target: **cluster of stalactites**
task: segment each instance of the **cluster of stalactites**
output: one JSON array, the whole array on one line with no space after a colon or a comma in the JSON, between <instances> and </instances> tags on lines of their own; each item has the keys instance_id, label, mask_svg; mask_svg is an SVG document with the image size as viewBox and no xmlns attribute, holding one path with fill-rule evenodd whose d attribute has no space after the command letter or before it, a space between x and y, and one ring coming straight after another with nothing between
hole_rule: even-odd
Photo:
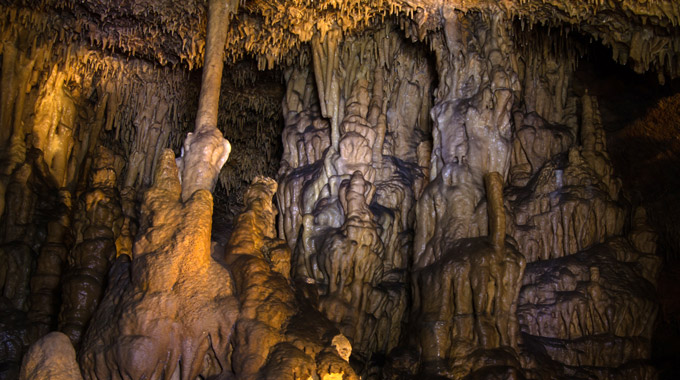
<instances>
[{"instance_id":1,"label":"cluster of stalactites","mask_svg":"<svg viewBox=\"0 0 680 380\"><path fill-rule=\"evenodd\" d=\"M220 113L218 119L218 127L233 146L231 157L220 174L220 183L229 202L241 203L245 185L259 175L275 176L279 163L280 157L282 117L281 100L283 88L279 83L279 72L266 73L258 71L254 62L244 62L227 68L231 75L225 77L222 83L220 102Z\"/></svg>"},{"instance_id":2,"label":"cluster of stalactites","mask_svg":"<svg viewBox=\"0 0 680 380\"><path fill-rule=\"evenodd\" d=\"M35 31L45 37L65 44L83 42L99 50L152 60L162 65L173 65L184 64L190 68L201 66L205 49L205 36L206 14L205 7L195 1L178 2L171 4L154 1L139 1L126 8L123 3L112 1L102 1L78 2L59 0L42 0L34 3L3 6L4 23L9 24L18 23ZM68 12L63 17L57 10Z\"/></svg>"},{"instance_id":3,"label":"cluster of stalactites","mask_svg":"<svg viewBox=\"0 0 680 380\"><path fill-rule=\"evenodd\" d=\"M3 55L2 86L3 86L0 142L7 150L9 158L4 174L9 175L15 166L24 161L27 149L34 147L43 151L44 169L56 188L67 187L72 191L84 178L88 165L86 158L101 141L116 147L134 163L121 178L124 186L136 187L150 184L154 165L159 151L168 146L178 147L195 109L195 88L181 70L156 66L146 61L126 58L89 49L85 43L63 43L58 37L47 38L38 30L26 27L19 23L12 23L9 11L0 30L3 42L0 51ZM24 10L14 14L28 23L36 15Z\"/></svg>"},{"instance_id":4,"label":"cluster of stalactites","mask_svg":"<svg viewBox=\"0 0 680 380\"><path fill-rule=\"evenodd\" d=\"M257 60L259 69L270 69L280 65L309 64L312 60L308 44L316 36L323 40L328 32L338 31L344 36L357 35L368 27L384 23L387 18L396 17L407 38L423 40L443 25L442 14L453 10L463 13L471 11L497 11L505 14L508 20L517 19L525 26L544 25L574 29L612 48L613 58L621 63L630 63L639 72L655 69L661 81L667 76L672 78L680 76L679 43L680 4L673 0L638 1L630 0L613 3L600 0L546 0L520 0L499 2L477 1L452 5L441 1L388 0L318 1L299 0L255 1L240 5L235 1L229 2L233 17L228 33L225 59L236 62L250 55ZM145 0L126 7L112 0L99 0L76 4L66 0L43 0L28 5L16 0L17 5L4 7L4 23L18 23L31 27L52 39L66 42L80 39L95 48L153 60L162 65L185 65L190 69L201 66L203 61L207 13L205 3L194 0L168 3ZM48 10L66 10L77 17L48 16Z\"/></svg>"},{"instance_id":5,"label":"cluster of stalactites","mask_svg":"<svg viewBox=\"0 0 680 380\"><path fill-rule=\"evenodd\" d=\"M538 25L556 27L578 32L611 48L613 60L621 64L629 64L639 74L653 69L658 74L659 80L662 84L666 77L675 78L680 76L680 62L677 58L680 51L680 4L672 0L645 1L622 1L615 4L597 0L587 2L572 0L570 1L524 1L516 8L515 15L519 17L523 28Z\"/></svg>"}]
</instances>

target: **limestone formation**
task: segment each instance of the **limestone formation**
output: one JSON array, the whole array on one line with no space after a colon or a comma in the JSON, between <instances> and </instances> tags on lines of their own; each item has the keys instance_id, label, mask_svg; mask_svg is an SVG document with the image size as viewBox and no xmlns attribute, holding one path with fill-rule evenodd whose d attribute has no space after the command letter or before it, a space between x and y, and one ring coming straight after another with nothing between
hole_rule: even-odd
<instances>
[{"instance_id":1,"label":"limestone formation","mask_svg":"<svg viewBox=\"0 0 680 380\"><path fill-rule=\"evenodd\" d=\"M217 118L222 74L224 61L223 52L230 15L234 6L233 1L221 0L209 0L209 14L207 31L205 59L196 122L196 127L193 133L189 133L183 144L182 155L178 162L184 202L196 191L202 189L212 191L216 184L221 168L227 160L231 149L229 142L223 138L222 134L217 128Z\"/></svg>"},{"instance_id":2,"label":"limestone formation","mask_svg":"<svg viewBox=\"0 0 680 380\"><path fill-rule=\"evenodd\" d=\"M519 88L514 45L502 15L473 14L463 19L458 13L452 11L445 15L445 28L435 41L438 65L439 85L431 115L434 122L432 155L430 165L430 182L418 203L417 216L419 220L414 243L414 263L416 267L422 268L443 256L444 245L450 240L487 235L487 221L483 198L484 175L491 172L497 172L505 179L509 169L512 135L511 121L515 98Z\"/></svg>"},{"instance_id":3,"label":"limestone formation","mask_svg":"<svg viewBox=\"0 0 680 380\"><path fill-rule=\"evenodd\" d=\"M664 379L677 377L678 292L680 155L678 120L680 65L680 4L677 0L615 1L547 0L462 1L416 0L165 0L114 1L4 0L0 6L0 378L149 379L550 379Z\"/></svg>"},{"instance_id":4,"label":"limestone formation","mask_svg":"<svg viewBox=\"0 0 680 380\"><path fill-rule=\"evenodd\" d=\"M25 164L13 173L13 177L9 182L5 196L7 200L6 214L14 217L4 219L2 240L4 244L0 248L0 285L3 297L11 302L14 308L24 311L28 310L29 306L30 290L29 286L32 272L35 266L35 256L32 241L35 235L32 210L35 206L36 197L29 187L29 182L32 171L30 165Z\"/></svg>"},{"instance_id":5,"label":"limestone formation","mask_svg":"<svg viewBox=\"0 0 680 380\"><path fill-rule=\"evenodd\" d=\"M47 236L38 256L35 271L31 279L30 287L31 291L31 307L28 314L29 319L33 322L36 336L42 336L49 332L56 327L57 317L60 309L59 300L61 278L69 250L66 244L71 239L67 232L71 224L67 214L71 208L61 203L59 207L61 215L60 220L50 221L47 226Z\"/></svg>"},{"instance_id":6,"label":"limestone formation","mask_svg":"<svg viewBox=\"0 0 680 380\"><path fill-rule=\"evenodd\" d=\"M357 379L348 362L352 347L344 336L338 333L337 329L319 313L311 309L310 305L302 304L288 281L290 268L290 251L285 242L275 238L274 224L276 213L272 200L276 190L276 182L271 179L258 177L253 182L245 194L246 210L236 219L236 226L226 247L224 261L232 271L241 306L241 310L234 330L232 364L235 375L239 378L252 378L303 379L311 377Z\"/></svg>"},{"instance_id":7,"label":"limestone formation","mask_svg":"<svg viewBox=\"0 0 680 380\"><path fill-rule=\"evenodd\" d=\"M51 332L36 342L26 354L19 379L24 380L32 379L35 380L46 380L50 379L61 380L83 380L76 359L76 353L68 337L60 332Z\"/></svg>"},{"instance_id":8,"label":"limestone formation","mask_svg":"<svg viewBox=\"0 0 680 380\"><path fill-rule=\"evenodd\" d=\"M230 337L239 309L230 272L211 258L210 236L211 230L212 198L207 190L196 191L186 202L182 201L181 187L173 152L165 151L159 160L153 186L145 195L140 222L140 234L134 246L132 259L126 255L119 256L111 269L108 289L94 316L82 343L79 362L85 379L159 378L175 374L184 380L223 373L231 368L229 352Z\"/></svg>"},{"instance_id":9,"label":"limestone formation","mask_svg":"<svg viewBox=\"0 0 680 380\"><path fill-rule=\"evenodd\" d=\"M75 244L68 256L68 268L63 278L61 311L59 317L59 329L67 335L75 346L79 345L81 337L105 290L106 278L110 265L117 256L116 241L120 235L123 222L122 211L116 187L115 154L101 147L97 150L90 181L91 192L82 194L77 206L75 226L76 234Z\"/></svg>"},{"instance_id":10,"label":"limestone formation","mask_svg":"<svg viewBox=\"0 0 680 380\"><path fill-rule=\"evenodd\" d=\"M497 370L521 373L519 362L515 352L519 339L519 328L516 317L517 299L525 265L525 258L506 240L502 190L503 179L499 173L493 172L485 177L489 227L489 237L484 237L449 240L442 245L442 255L428 265L415 268L413 278L413 292L414 300L411 321L412 327L410 339L419 349L424 373L457 378L473 373L492 362L501 368ZM477 360L484 358L482 367L473 358Z\"/></svg>"},{"instance_id":11,"label":"limestone formation","mask_svg":"<svg viewBox=\"0 0 680 380\"><path fill-rule=\"evenodd\" d=\"M339 44L339 30L315 37L313 43L314 71L293 69L287 72L288 86L284 100L286 126L283 132L284 149L278 197L280 207L279 232L293 249L292 267L293 277L316 284L320 308L327 317L337 323L352 343L356 354L368 359L370 351L386 352L397 345L407 303L406 270L408 266L409 229L413 228L413 206L425 179L422 166L426 166L419 154L428 145L424 138L430 127L426 112L430 106L427 96L432 80L426 60L415 52L389 25L359 38L348 39Z\"/></svg>"}]
</instances>

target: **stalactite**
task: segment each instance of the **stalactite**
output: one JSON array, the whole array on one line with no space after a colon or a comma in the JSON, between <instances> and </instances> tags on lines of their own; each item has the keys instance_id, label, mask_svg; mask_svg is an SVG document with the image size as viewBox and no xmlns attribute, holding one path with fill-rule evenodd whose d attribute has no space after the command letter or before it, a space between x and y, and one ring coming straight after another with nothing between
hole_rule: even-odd
<instances>
[{"instance_id":1,"label":"stalactite","mask_svg":"<svg viewBox=\"0 0 680 380\"><path fill-rule=\"evenodd\" d=\"M225 0L210 0L209 5L209 20L207 34L205 60L195 129L193 133L189 133L184 141L182 157L178 160L183 188L184 200L188 199L196 190L203 189L213 191L220 171L228 157L232 147L217 128L217 119L222 72L224 61L224 49L229 19L236 6L233 1L229 2Z\"/></svg>"}]
</instances>

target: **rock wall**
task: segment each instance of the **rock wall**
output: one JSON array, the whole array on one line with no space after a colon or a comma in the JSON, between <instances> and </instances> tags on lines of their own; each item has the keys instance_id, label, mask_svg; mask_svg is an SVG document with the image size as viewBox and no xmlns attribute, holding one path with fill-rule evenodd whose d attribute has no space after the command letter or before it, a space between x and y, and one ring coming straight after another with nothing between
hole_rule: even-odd
<instances>
[{"instance_id":1,"label":"rock wall","mask_svg":"<svg viewBox=\"0 0 680 380\"><path fill-rule=\"evenodd\" d=\"M496 171L503 178L507 178L512 142L512 112L520 90L515 49L510 36L509 23L499 14L474 13L466 16L453 11L445 15L444 31L434 38L439 84L431 114L434 123L432 156L430 162L430 181L417 205L417 226L414 244L413 261L415 268L422 268L441 257L447 243L456 239L486 235L488 230L484 198L484 175Z\"/></svg>"},{"instance_id":2,"label":"rock wall","mask_svg":"<svg viewBox=\"0 0 680 380\"><path fill-rule=\"evenodd\" d=\"M277 194L280 210L279 233L293 249L292 268L293 277L314 285L318 294L320 310L350 339L358 356L368 359L371 352L385 352L398 344L407 302L407 272L411 241L410 232L414 225L413 208L424 183L430 143L427 139L430 129L428 118L432 75L427 59L389 25L358 37L342 38L340 32L332 30L316 37L312 45L314 60L313 69L291 69L286 73L287 89L284 101L284 152L279 177L280 186Z\"/></svg>"},{"instance_id":3,"label":"rock wall","mask_svg":"<svg viewBox=\"0 0 680 380\"><path fill-rule=\"evenodd\" d=\"M550 368L550 376L571 376L571 366L599 367L579 376L604 378L628 371L643 379L654 375L647 363L652 328L628 317L594 326L563 317L564 325L556 321L562 312L623 308L644 320L653 320L657 310L652 301L659 260L654 255L654 238L643 220L632 230L633 211L627 204L608 156L596 97L574 93L571 84L579 49L577 43L547 38L541 28L523 31L498 10L465 13L442 7L443 29L427 37L436 58L437 87L432 104L407 89L414 83L431 83L435 72L415 69L408 84L398 75L399 85L388 86L390 76L378 69L392 64L376 39L393 46L398 37L370 30L358 37L346 37L333 30L313 38L313 69L297 68L286 71L284 150L279 178L279 234L292 247L292 277L309 284L319 309L335 322L354 345L356 358L368 364L372 353L388 354L388 364L403 360L415 364L397 368L387 364L382 375L409 376L419 373L454 378L487 374L541 377L540 364ZM561 290L558 276L533 280L538 263L561 269L573 257L589 257L595 283L601 283L598 270L609 259L614 272L641 287L618 288L609 296L587 296L577 281ZM524 298L533 286L567 294L541 300ZM613 342L626 342L612 347L604 356L582 347L607 345ZM353 56L367 50L378 52L353 67ZM609 256L598 258L602 243L609 247ZM622 306L619 297L634 299L635 306ZM432 127L423 128L426 111L431 115ZM397 68L414 61L400 55ZM369 363L363 375L378 376ZM590 267L573 273L584 278Z\"/></svg>"}]
</instances>

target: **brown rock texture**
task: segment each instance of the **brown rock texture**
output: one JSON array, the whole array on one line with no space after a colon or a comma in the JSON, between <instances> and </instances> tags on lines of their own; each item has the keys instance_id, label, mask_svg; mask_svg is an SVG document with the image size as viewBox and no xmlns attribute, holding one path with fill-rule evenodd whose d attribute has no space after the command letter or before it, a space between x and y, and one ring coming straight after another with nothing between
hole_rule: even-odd
<instances>
[{"instance_id":1,"label":"brown rock texture","mask_svg":"<svg viewBox=\"0 0 680 380\"><path fill-rule=\"evenodd\" d=\"M35 194L29 189L29 180L32 173L29 165L24 165L15 172L8 185L5 196L8 201L6 211L7 215L11 215L15 218L5 218L2 228L3 234L2 240L4 244L0 245L0 294L12 303L13 307L26 312L29 308L30 290L29 286L32 272L36 264L36 259L31 240L35 234L35 229L32 225L33 219L32 210L36 201Z\"/></svg>"},{"instance_id":2,"label":"brown rock texture","mask_svg":"<svg viewBox=\"0 0 680 380\"><path fill-rule=\"evenodd\" d=\"M226 247L224 260L233 273L241 309L234 331L233 340L232 367L237 378L306 379L311 377L330 378L358 379L348 362L352 348L349 343L329 321L305 303L301 304L289 281L290 271L290 250L284 241L275 238L275 221L276 211L271 202L277 188L275 180L262 177L254 178L244 197L246 209L236 220L236 226Z\"/></svg>"},{"instance_id":3,"label":"brown rock texture","mask_svg":"<svg viewBox=\"0 0 680 380\"><path fill-rule=\"evenodd\" d=\"M173 153L167 151L161 156L152 188L146 193L141 213L140 236L135 243L132 260L126 255L120 256L113 266L106 294L93 318L79 353L81 366L85 379L122 378L159 378L177 373L182 379L219 374L229 370L229 340L239 309L230 272L212 259L210 245L212 198L207 190L196 191L185 203L181 199L181 190Z\"/></svg>"},{"instance_id":4,"label":"brown rock texture","mask_svg":"<svg viewBox=\"0 0 680 380\"><path fill-rule=\"evenodd\" d=\"M619 238L574 255L552 261L537 262L528 265L519 298L518 318L522 326L522 330L531 335L552 339L550 346L546 348L550 356L571 366L581 366L618 367L630 360L643 359L649 356L649 343L658 307L653 296L653 283L644 279L640 267L626 265L628 258L623 255L642 255L633 248L627 240ZM609 337L618 338L627 345L633 345L633 349L622 344L609 344L606 352L599 350L596 343L589 349L578 348L580 343L584 348L589 340L600 341L603 346ZM563 350L558 351L556 339L565 341Z\"/></svg>"},{"instance_id":5,"label":"brown rock texture","mask_svg":"<svg viewBox=\"0 0 680 380\"><path fill-rule=\"evenodd\" d=\"M413 226L413 206L422 188L430 146L424 137L430 128L427 113L430 107L427 95L431 88L432 76L426 61L389 25L373 30L360 37L341 40L340 30L333 30L313 40L313 70L290 69L286 74L287 89L284 101L284 154L279 176L280 186L277 195L280 209L279 236L284 237L293 250L291 265L294 278L315 285L320 310L331 320L339 324L341 331L352 343L356 356L366 360L371 352L386 352L397 345L406 310L408 251L411 241L409 231Z\"/></svg>"},{"instance_id":6,"label":"brown rock texture","mask_svg":"<svg viewBox=\"0 0 680 380\"><path fill-rule=\"evenodd\" d=\"M116 241L120 234L123 221L121 205L116 185L115 155L101 146L97 151L93 166L89 192L82 194L78 202L75 219L76 242L68 257L68 268L63 278L61 311L59 317L59 329L69 337L74 345L78 346L86 327L104 294L106 279L110 265L117 256Z\"/></svg>"},{"instance_id":7,"label":"brown rock texture","mask_svg":"<svg viewBox=\"0 0 680 380\"><path fill-rule=\"evenodd\" d=\"M76 359L76 353L69 339L69 337L59 332L51 332L33 344L24 357L24 361L19 379L24 380L83 380Z\"/></svg>"}]
</instances>

